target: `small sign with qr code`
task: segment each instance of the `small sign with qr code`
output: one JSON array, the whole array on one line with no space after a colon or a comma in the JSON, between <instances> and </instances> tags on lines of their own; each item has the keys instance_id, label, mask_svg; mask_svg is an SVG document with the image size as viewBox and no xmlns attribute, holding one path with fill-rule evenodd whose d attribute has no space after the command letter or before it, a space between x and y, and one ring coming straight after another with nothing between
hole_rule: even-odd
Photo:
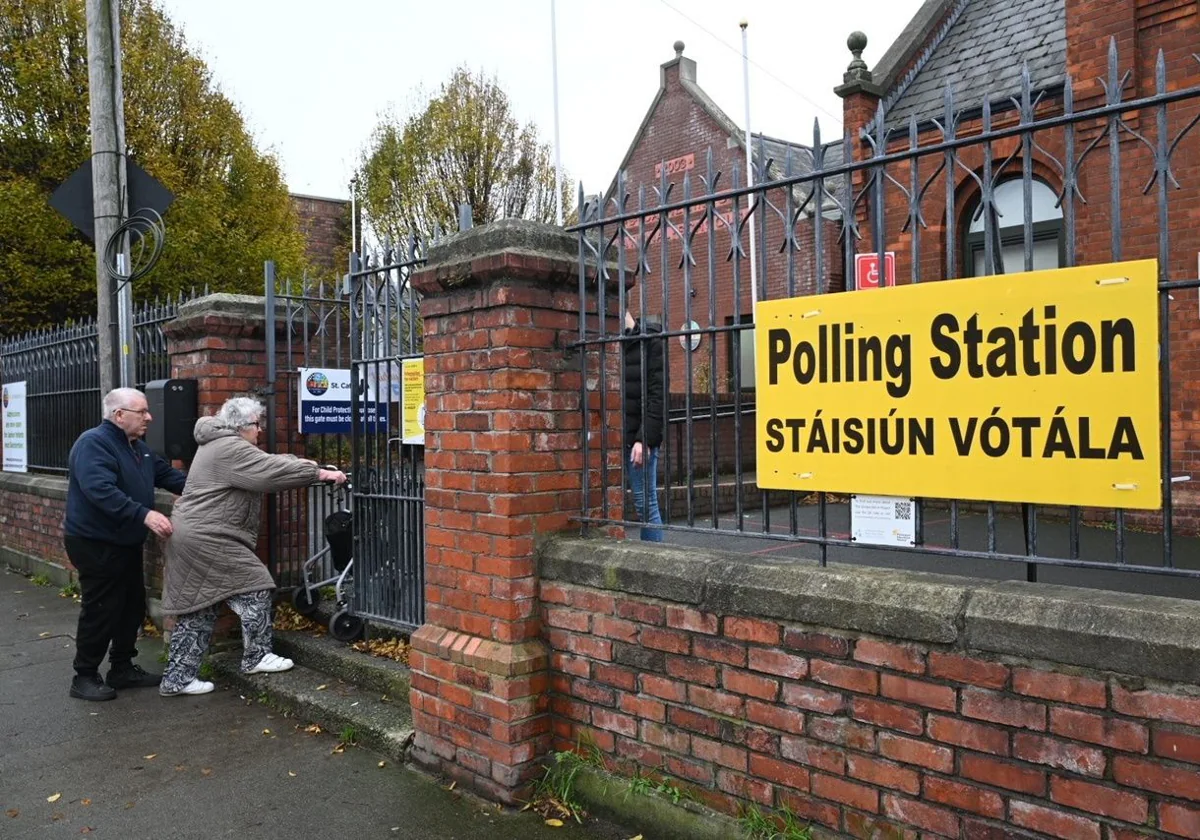
<instances>
[{"instance_id":1,"label":"small sign with qr code","mask_svg":"<svg viewBox=\"0 0 1200 840\"><path fill-rule=\"evenodd\" d=\"M914 499L885 496L861 495L851 495L851 540L855 543L885 546L915 546L917 540L919 511Z\"/></svg>"}]
</instances>

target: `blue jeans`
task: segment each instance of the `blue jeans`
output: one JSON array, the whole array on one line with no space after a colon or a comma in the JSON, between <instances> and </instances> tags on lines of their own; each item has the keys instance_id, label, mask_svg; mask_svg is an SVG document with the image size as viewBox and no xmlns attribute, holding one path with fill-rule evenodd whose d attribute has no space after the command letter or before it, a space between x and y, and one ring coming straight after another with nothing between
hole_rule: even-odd
<instances>
[{"instance_id":1,"label":"blue jeans","mask_svg":"<svg viewBox=\"0 0 1200 840\"><path fill-rule=\"evenodd\" d=\"M643 464L639 466L632 462L631 452L628 456L628 475L639 520L650 525L661 525L662 521L658 505L657 482L657 471L658 449L643 448ZM642 541L662 542L665 537L661 528L642 527L640 537Z\"/></svg>"}]
</instances>

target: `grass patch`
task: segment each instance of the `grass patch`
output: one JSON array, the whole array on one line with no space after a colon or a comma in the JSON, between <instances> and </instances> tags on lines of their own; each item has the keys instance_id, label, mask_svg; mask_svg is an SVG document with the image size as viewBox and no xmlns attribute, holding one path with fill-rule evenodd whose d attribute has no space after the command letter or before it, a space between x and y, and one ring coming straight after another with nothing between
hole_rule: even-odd
<instances>
[{"instance_id":1,"label":"grass patch","mask_svg":"<svg viewBox=\"0 0 1200 840\"><path fill-rule=\"evenodd\" d=\"M776 816L765 814L756 806L750 805L743 808L739 823L746 838L750 840L811 840L811 826L801 823L798 817L785 805Z\"/></svg>"},{"instance_id":2,"label":"grass patch","mask_svg":"<svg viewBox=\"0 0 1200 840\"><path fill-rule=\"evenodd\" d=\"M30 581L33 585L41 587L47 587L53 584L47 575L39 573L34 575L30 579Z\"/></svg>"},{"instance_id":3,"label":"grass patch","mask_svg":"<svg viewBox=\"0 0 1200 840\"><path fill-rule=\"evenodd\" d=\"M198 671L198 678L205 681L210 681L215 674L211 664L206 658L201 664Z\"/></svg>"},{"instance_id":4,"label":"grass patch","mask_svg":"<svg viewBox=\"0 0 1200 840\"><path fill-rule=\"evenodd\" d=\"M592 739L581 735L576 749L553 753L553 761L546 766L544 774L532 784L532 799L521 810L532 810L548 819L554 818L565 820L572 819L581 824L587 814L578 800L575 785L579 771L585 766L604 767L603 755Z\"/></svg>"},{"instance_id":5,"label":"grass patch","mask_svg":"<svg viewBox=\"0 0 1200 840\"><path fill-rule=\"evenodd\" d=\"M346 725L342 730L340 734L340 740L343 745L353 746L357 744L358 738L358 734L356 728L350 725Z\"/></svg>"},{"instance_id":6,"label":"grass patch","mask_svg":"<svg viewBox=\"0 0 1200 840\"><path fill-rule=\"evenodd\" d=\"M60 588L59 593L60 597L67 598L76 598L80 596L81 592L80 586L78 582L74 580L70 580L67 584Z\"/></svg>"},{"instance_id":7,"label":"grass patch","mask_svg":"<svg viewBox=\"0 0 1200 840\"><path fill-rule=\"evenodd\" d=\"M629 789L626 796L631 793L646 796L657 794L666 798L676 805L685 800L695 802L696 798L692 792L681 787L670 777L663 776L657 779L653 776L643 774L639 767L629 782Z\"/></svg>"}]
</instances>

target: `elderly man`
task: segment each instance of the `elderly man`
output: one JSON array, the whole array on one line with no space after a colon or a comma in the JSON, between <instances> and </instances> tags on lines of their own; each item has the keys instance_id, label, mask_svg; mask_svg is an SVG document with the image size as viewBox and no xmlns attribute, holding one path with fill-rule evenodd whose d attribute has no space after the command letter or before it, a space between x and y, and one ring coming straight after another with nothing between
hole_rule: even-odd
<instances>
[{"instance_id":1,"label":"elderly man","mask_svg":"<svg viewBox=\"0 0 1200 840\"><path fill-rule=\"evenodd\" d=\"M143 575L143 545L150 530L165 540L173 533L170 519L153 509L156 486L181 495L187 477L149 449L142 438L152 418L145 395L133 388L117 388L103 398L103 422L79 436L69 454L69 480L64 527L64 541L67 554L78 573L82 597L76 637L75 674L69 695L85 700L100 701L116 698L116 689L158 686L161 676L148 673L135 663L137 634L145 618L145 593ZM107 648L110 668L105 681L100 678L99 669Z\"/></svg>"}]
</instances>

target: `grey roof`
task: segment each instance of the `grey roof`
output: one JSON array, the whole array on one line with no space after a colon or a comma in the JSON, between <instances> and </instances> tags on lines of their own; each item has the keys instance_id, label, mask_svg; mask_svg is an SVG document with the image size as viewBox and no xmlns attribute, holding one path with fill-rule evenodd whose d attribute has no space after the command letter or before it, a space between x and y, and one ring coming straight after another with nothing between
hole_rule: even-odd
<instances>
[{"instance_id":1,"label":"grey roof","mask_svg":"<svg viewBox=\"0 0 1200 840\"><path fill-rule=\"evenodd\" d=\"M811 174L815 168L815 155L813 147L752 133L753 156L757 166L761 167L765 159L770 162L768 176L773 180ZM843 146L840 139L832 144L824 143L823 171L837 167L843 164ZM837 199L842 199L841 192L844 188L844 175L839 174L825 179L823 185L825 190ZM805 182L799 185L797 200L803 201L799 193L807 196L815 182ZM790 175L788 170L790 153Z\"/></svg>"},{"instance_id":2,"label":"grey roof","mask_svg":"<svg viewBox=\"0 0 1200 840\"><path fill-rule=\"evenodd\" d=\"M944 114L944 88L951 85L958 110L980 107L986 95L994 103L1020 93L1022 65L1027 62L1034 92L1059 86L1065 81L1066 47L1065 0L957 0L950 9L945 23L934 32L931 42L925 45L915 65L887 93L884 102L889 127L904 127L913 116L920 123Z\"/></svg>"}]
</instances>

